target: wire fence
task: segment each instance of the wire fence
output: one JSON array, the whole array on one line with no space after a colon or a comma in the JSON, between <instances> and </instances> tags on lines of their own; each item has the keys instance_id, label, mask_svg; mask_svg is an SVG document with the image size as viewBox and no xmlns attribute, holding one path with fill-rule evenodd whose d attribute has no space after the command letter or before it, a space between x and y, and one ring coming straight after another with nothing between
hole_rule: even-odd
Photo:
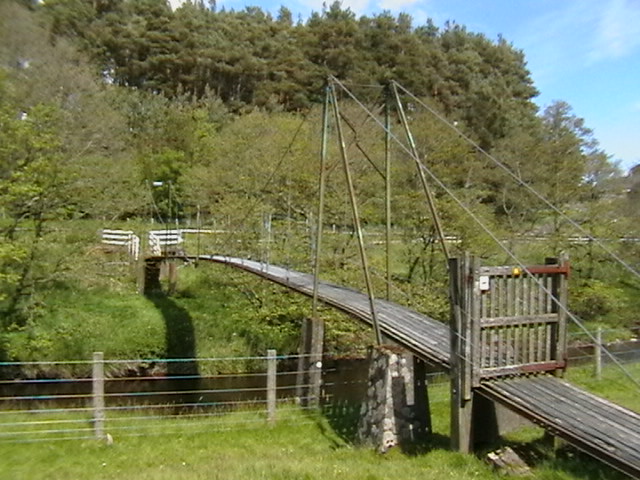
<instances>
[{"instance_id":1,"label":"wire fence","mask_svg":"<svg viewBox=\"0 0 640 480\"><path fill-rule=\"evenodd\" d=\"M114 436L124 436L175 433L179 431L223 430L245 428L262 428L277 421L286 421L306 410L316 409L320 399L308 397L309 388L299 380L305 378L297 368L299 356L278 356L270 350L267 356L251 358L255 371L234 374L200 375L199 371L215 371L215 362L236 363L240 372L246 364L247 358L108 360L97 352L92 360L68 362L6 362L0 364L0 443L6 443L98 438L108 440ZM79 371L89 371L90 375L72 378L55 378L55 372L65 372L71 364ZM155 373L149 374L149 365L154 365ZM145 366L139 369L132 368L135 364ZM180 369L170 368L179 363ZM169 375L167 371L180 372Z\"/></svg>"},{"instance_id":2,"label":"wire fence","mask_svg":"<svg viewBox=\"0 0 640 480\"><path fill-rule=\"evenodd\" d=\"M317 421L317 412L321 412L338 433L347 436L354 435L359 413L368 388L368 362L366 358L343 359L325 356L321 365L310 364L307 356L279 356L271 349L266 356L251 357L253 371L244 371L248 357L173 359L115 360L104 359L98 352L92 360L49 362L0 362L0 443L46 442L50 441L98 439L110 442L114 438L126 436L169 435L244 429L262 429L278 423L301 423ZM448 401L449 378L446 372L434 371L427 372L430 401ZM597 365L598 346L586 343L570 351L570 365ZM626 342L616 342L620 347L619 351L607 345L622 362L640 361L640 341L631 340ZM226 368L236 362L239 374L200 374L215 371L217 362L224 362ZM309 380L312 368L322 368L321 386L315 391ZM89 373L72 378L58 376L71 366Z\"/></svg>"}]
</instances>

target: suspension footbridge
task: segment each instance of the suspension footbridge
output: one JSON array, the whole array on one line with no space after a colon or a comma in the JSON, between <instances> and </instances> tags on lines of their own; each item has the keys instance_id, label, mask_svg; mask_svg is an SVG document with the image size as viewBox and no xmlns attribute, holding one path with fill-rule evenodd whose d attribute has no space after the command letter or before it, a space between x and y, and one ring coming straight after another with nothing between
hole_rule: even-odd
<instances>
[{"instance_id":1,"label":"suspension footbridge","mask_svg":"<svg viewBox=\"0 0 640 480\"><path fill-rule=\"evenodd\" d=\"M451 326L393 302L373 297L356 198L351 179L344 138L340 125L342 119L334 89L339 86L357 104L362 105L337 79L332 79L326 96L321 162L319 214L315 241L317 257L320 252L323 220L322 211L327 152L326 140L329 109L333 108L352 212L354 236L358 241L361 264L367 287L366 294L348 287L320 281L316 256L316 270L311 274L235 256L190 254L158 250L145 260L158 273L157 264L170 260L213 262L248 272L325 303L372 326L379 344L383 338L404 348L417 357L449 372L452 379L452 443L463 452L473 450L473 431L478 415L474 413L474 397L480 396L495 402L539 425L555 436L632 477L640 477L640 415L572 385L561 378L566 365L566 329L568 319L581 323L567 308L566 282L569 275L568 263L561 260L543 265L528 266L500 241L487 225L420 160L398 95L399 85L393 84L399 116L407 137L407 145L400 143L400 147L415 163L436 233L448 263L451 287L452 317ZM453 258L449 251L430 184L438 185L513 261L512 266L484 267L474 260ZM491 157L498 167L504 169L521 186L551 208L556 208ZM385 130L388 140L399 140L390 133L388 119L384 123L368 112L374 122ZM640 274L604 245L598 245L633 274ZM583 235L599 243L571 219L566 219ZM422 101L404 90L417 104ZM387 229L390 222L387 210Z\"/></svg>"},{"instance_id":2,"label":"suspension footbridge","mask_svg":"<svg viewBox=\"0 0 640 480\"><path fill-rule=\"evenodd\" d=\"M525 354L534 360L511 366L511 372L488 376L473 387L474 392L500 404L581 450L633 477L640 477L640 415L581 389L545 371L553 359L547 339L541 342L542 335L538 323L536 343L549 353L534 353L533 349ZM440 367L454 375L462 375L452 355L452 330L445 324L401 305L376 298L377 321L385 338L406 349L423 360ZM310 297L314 295L314 279L313 275L257 261L221 255L176 256L182 260L218 263L250 273ZM320 281L317 285L317 295L319 300L368 324L374 325L368 295L348 287ZM149 263L165 261L170 257L147 257ZM504 353L503 360L513 364L515 359ZM531 338L521 333L524 343L532 343ZM562 359L556 359L561 362L551 366L563 368ZM514 339L511 349L518 343ZM524 372L530 375L515 375Z\"/></svg>"}]
</instances>

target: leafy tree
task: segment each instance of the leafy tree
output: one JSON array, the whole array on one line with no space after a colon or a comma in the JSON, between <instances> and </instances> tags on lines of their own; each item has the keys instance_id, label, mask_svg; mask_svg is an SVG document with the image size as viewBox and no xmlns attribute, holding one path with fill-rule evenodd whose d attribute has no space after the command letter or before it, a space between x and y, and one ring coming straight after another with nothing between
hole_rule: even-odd
<instances>
[{"instance_id":1,"label":"leafy tree","mask_svg":"<svg viewBox=\"0 0 640 480\"><path fill-rule=\"evenodd\" d=\"M45 222L59 217L64 205L63 196L65 177L60 163L61 142L56 130L57 110L49 106L39 106L29 110L27 118L21 119L8 105L0 105L0 162L2 174L0 178L0 205L5 221L0 233L3 238L3 246L0 252L0 275L4 280L0 293L0 306L6 326L14 320L24 323L25 308L34 300L32 296L37 284L51 279L52 269L57 269L48 262L44 262L45 255L42 244L45 233Z\"/></svg>"}]
</instances>

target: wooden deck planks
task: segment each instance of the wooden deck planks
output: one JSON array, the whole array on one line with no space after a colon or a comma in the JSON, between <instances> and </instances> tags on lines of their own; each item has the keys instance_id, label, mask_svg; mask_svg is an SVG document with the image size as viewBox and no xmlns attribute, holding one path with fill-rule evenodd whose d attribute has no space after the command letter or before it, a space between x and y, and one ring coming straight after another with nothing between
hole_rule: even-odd
<instances>
[{"instance_id":1,"label":"wooden deck planks","mask_svg":"<svg viewBox=\"0 0 640 480\"><path fill-rule=\"evenodd\" d=\"M375 304L381 330L389 338L401 344L426 361L437 364L447 369L449 368L450 344L450 332L448 327L442 323L402 306L383 300L376 300ZM200 259L231 265L235 267L258 275L309 296L313 296L313 276L279 267L249 260L220 256L199 256ZM368 297L363 293L353 289L320 281L318 288L318 296L320 300L367 323L372 323Z\"/></svg>"},{"instance_id":2,"label":"wooden deck planks","mask_svg":"<svg viewBox=\"0 0 640 480\"><path fill-rule=\"evenodd\" d=\"M542 426L579 448L634 477L640 476L640 415L582 390L554 377L546 376L524 377L483 383L478 392L503 404Z\"/></svg>"}]
</instances>

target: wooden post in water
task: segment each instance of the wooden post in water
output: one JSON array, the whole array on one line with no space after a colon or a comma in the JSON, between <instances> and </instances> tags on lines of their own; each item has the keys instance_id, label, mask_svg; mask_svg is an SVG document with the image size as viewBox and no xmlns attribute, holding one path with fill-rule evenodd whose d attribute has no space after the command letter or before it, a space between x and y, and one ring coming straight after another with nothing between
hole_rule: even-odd
<instances>
[{"instance_id":1,"label":"wooden post in water","mask_svg":"<svg viewBox=\"0 0 640 480\"><path fill-rule=\"evenodd\" d=\"M171 260L167 262L168 264L168 282L167 295L171 295L175 294L177 290L178 274L178 266L176 262Z\"/></svg>"},{"instance_id":2,"label":"wooden post in water","mask_svg":"<svg viewBox=\"0 0 640 480\"><path fill-rule=\"evenodd\" d=\"M320 407L320 402L322 375L323 341L324 337L324 321L318 318L311 318L311 331L310 354L309 359L310 363L309 370L309 406Z\"/></svg>"},{"instance_id":3,"label":"wooden post in water","mask_svg":"<svg viewBox=\"0 0 640 480\"><path fill-rule=\"evenodd\" d=\"M104 384L104 363L103 352L93 352L92 375L92 389L93 411L93 424L95 437L99 440L105 439L104 424L105 415Z\"/></svg>"},{"instance_id":4,"label":"wooden post in water","mask_svg":"<svg viewBox=\"0 0 640 480\"><path fill-rule=\"evenodd\" d=\"M414 399L413 403L414 409L414 424L416 429L414 436L416 440L421 440L425 438L427 434L432 433L432 428L430 407L428 393L428 384L426 374L426 363L417 356L413 356L413 391Z\"/></svg>"},{"instance_id":5,"label":"wooden post in water","mask_svg":"<svg viewBox=\"0 0 640 480\"><path fill-rule=\"evenodd\" d=\"M276 350L270 348L267 352L267 390L266 394L267 408L267 420L270 425L274 425L276 420L276 390L277 386L276 375L277 371L276 356Z\"/></svg>"},{"instance_id":6,"label":"wooden post in water","mask_svg":"<svg viewBox=\"0 0 640 480\"><path fill-rule=\"evenodd\" d=\"M309 332L310 328L310 319L304 318L302 321L299 347L298 352L298 358L296 376L296 397L301 406L307 406L307 372L310 344L309 340L310 336Z\"/></svg>"}]
</instances>

